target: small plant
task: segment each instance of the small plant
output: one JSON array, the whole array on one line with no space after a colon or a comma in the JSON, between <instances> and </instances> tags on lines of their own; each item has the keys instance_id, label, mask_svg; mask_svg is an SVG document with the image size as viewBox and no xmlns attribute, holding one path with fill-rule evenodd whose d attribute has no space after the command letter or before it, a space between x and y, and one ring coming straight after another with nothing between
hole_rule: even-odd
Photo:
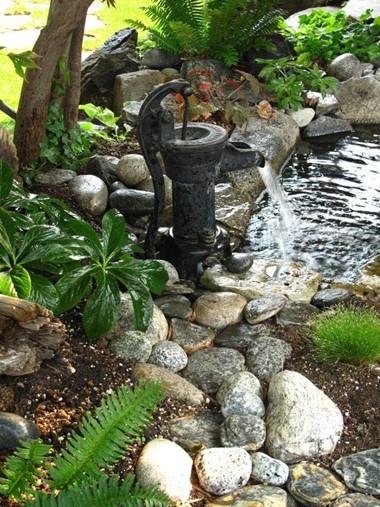
<instances>
[{"instance_id":1,"label":"small plant","mask_svg":"<svg viewBox=\"0 0 380 507\"><path fill-rule=\"evenodd\" d=\"M309 15L304 14L299 17L300 23L298 29L292 29L283 23L282 28L283 35L294 45L298 63L305 66L311 66L314 62L323 67L329 63L338 56L344 53L354 53L361 61L374 62L380 58L380 47L379 43L380 33L380 16L371 20L371 11L369 8L358 20L353 21L342 11L331 13L320 9L311 11Z\"/></svg>"},{"instance_id":2,"label":"small plant","mask_svg":"<svg viewBox=\"0 0 380 507\"><path fill-rule=\"evenodd\" d=\"M126 134L132 130L132 127L125 123L123 125L124 132L120 132L120 128L118 124L120 117L116 117L112 111L107 108L103 108L100 106L96 106L93 104L89 103L84 105L79 105L79 110L83 110L87 116L92 120L91 122L85 121L81 121L79 124L80 127L87 135L101 138L110 141L122 142L126 140ZM98 122L99 126L93 123L94 120Z\"/></svg>"},{"instance_id":3,"label":"small plant","mask_svg":"<svg viewBox=\"0 0 380 507\"><path fill-rule=\"evenodd\" d=\"M154 41L157 47L187 59L211 58L221 60L228 66L233 66L237 64L241 56L249 49L267 44L262 36L272 32L276 26L282 11L277 8L277 0L271 0L264 2L257 0L153 0L153 5L141 8L153 24L150 26L140 21L129 19L125 21L136 28L149 33L150 38Z\"/></svg>"},{"instance_id":4,"label":"small plant","mask_svg":"<svg viewBox=\"0 0 380 507\"><path fill-rule=\"evenodd\" d=\"M374 363L380 359L380 318L373 310L356 308L352 306L346 307L340 304L332 314L323 314L315 319L312 324L311 337L317 349L317 353L322 360L330 362L335 362L339 361L358 365Z\"/></svg>"},{"instance_id":5,"label":"small plant","mask_svg":"<svg viewBox=\"0 0 380 507\"><path fill-rule=\"evenodd\" d=\"M134 484L134 477L131 473L122 480L117 476L109 473L123 456L128 446L138 439L152 418L152 412L163 398L163 389L158 383L138 383L133 391L127 386L122 386L103 398L100 406L95 409L94 414L85 415L78 428L67 440L62 454L52 456L52 446L43 444L38 440L27 440L6 461L2 469L3 475L0 479L0 493L18 501L23 505L39 507L71 507L75 506L90 507L134 507L138 506L163 507L171 503L166 496L155 488L145 488L138 484ZM46 493L47 488L51 493Z\"/></svg>"}]
</instances>

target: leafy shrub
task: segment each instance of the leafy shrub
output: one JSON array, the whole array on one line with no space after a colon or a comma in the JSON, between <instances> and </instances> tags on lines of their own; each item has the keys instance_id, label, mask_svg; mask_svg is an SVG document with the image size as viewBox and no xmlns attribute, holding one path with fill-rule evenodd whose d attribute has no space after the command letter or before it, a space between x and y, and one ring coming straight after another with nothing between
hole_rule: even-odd
<instances>
[{"instance_id":1,"label":"leafy shrub","mask_svg":"<svg viewBox=\"0 0 380 507\"><path fill-rule=\"evenodd\" d=\"M332 314L323 314L315 319L312 324L311 338L317 349L317 353L322 360L330 362L335 362L340 361L358 365L369 363L374 363L380 359L380 318L373 310L350 307L345 307L340 304Z\"/></svg>"},{"instance_id":2,"label":"leafy shrub","mask_svg":"<svg viewBox=\"0 0 380 507\"><path fill-rule=\"evenodd\" d=\"M309 66L316 62L321 66L328 64L336 57L344 53L354 53L361 61L374 62L380 58L380 47L379 43L380 33L380 16L371 20L371 10L369 9L356 21L351 21L343 11L331 13L321 9L311 11L309 15L304 14L299 17L300 26L296 29L291 29L286 25L282 25L282 33L294 46L297 57L297 62L305 66Z\"/></svg>"},{"instance_id":3,"label":"leafy shrub","mask_svg":"<svg viewBox=\"0 0 380 507\"><path fill-rule=\"evenodd\" d=\"M277 0L271 0L264 2L257 0L153 0L153 5L141 8L153 24L150 26L140 21L128 19L125 22L138 29L149 32L151 38L159 48L178 55L186 59L209 58L222 60L227 66L235 66L244 52L253 47L261 47L269 44L261 36L272 32L276 26L282 11L277 8Z\"/></svg>"},{"instance_id":4,"label":"leafy shrub","mask_svg":"<svg viewBox=\"0 0 380 507\"><path fill-rule=\"evenodd\" d=\"M155 488L145 488L138 484L133 485L134 477L131 473L121 482L117 475L109 475L105 472L111 470L123 456L128 445L137 440L152 419L152 412L163 397L162 387L156 383L138 383L133 392L128 386L122 386L103 398L100 407L95 408L94 415L87 413L80 423L77 431L72 432L67 440L61 455L50 456L52 452L52 446L44 444L39 440L27 440L6 461L2 469L3 475L0 479L0 494L21 501L23 505L39 507L59 507L79 505L83 507L132 507L145 505L153 507L163 507L169 504L169 499ZM44 484L49 486L51 493L42 492Z\"/></svg>"}]
</instances>

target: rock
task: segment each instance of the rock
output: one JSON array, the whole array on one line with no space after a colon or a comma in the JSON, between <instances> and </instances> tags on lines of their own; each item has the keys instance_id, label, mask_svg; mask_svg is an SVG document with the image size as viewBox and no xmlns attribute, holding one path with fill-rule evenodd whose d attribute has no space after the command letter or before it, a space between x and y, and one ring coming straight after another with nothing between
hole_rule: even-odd
<instances>
[{"instance_id":1,"label":"rock","mask_svg":"<svg viewBox=\"0 0 380 507\"><path fill-rule=\"evenodd\" d=\"M372 10L372 16L375 17L380 16L380 4L379 0L371 0L370 8L365 0L349 0L342 9L347 15L357 19L359 19L361 15L365 13L365 11L369 8Z\"/></svg>"},{"instance_id":2,"label":"rock","mask_svg":"<svg viewBox=\"0 0 380 507\"><path fill-rule=\"evenodd\" d=\"M266 435L266 430L264 421L255 415L245 414L235 414L227 417L221 426L220 431L220 438L221 442L224 447L240 447L248 451L254 451L260 449L264 443Z\"/></svg>"},{"instance_id":3,"label":"rock","mask_svg":"<svg viewBox=\"0 0 380 507\"><path fill-rule=\"evenodd\" d=\"M128 188L116 190L109 195L109 205L111 208L115 208L126 217L132 216L135 217L139 217L151 214L154 208L154 193Z\"/></svg>"},{"instance_id":4,"label":"rock","mask_svg":"<svg viewBox=\"0 0 380 507\"><path fill-rule=\"evenodd\" d=\"M361 77L362 73L362 69L360 60L353 54L349 53L345 53L340 55L333 60L327 67L327 72L330 76L334 77L340 81L345 81L351 78L356 78Z\"/></svg>"},{"instance_id":5,"label":"rock","mask_svg":"<svg viewBox=\"0 0 380 507\"><path fill-rule=\"evenodd\" d=\"M306 97L309 101L311 100L317 102L316 107L316 116L317 118L324 115L328 114L332 114L332 113L339 108L339 104L334 94L326 94L324 98L320 92L308 91Z\"/></svg>"},{"instance_id":6,"label":"rock","mask_svg":"<svg viewBox=\"0 0 380 507\"><path fill-rule=\"evenodd\" d=\"M173 342L169 341L164 341L158 343L153 346L152 352L149 358L148 362L157 366L163 367L175 372L181 371L187 365L188 359L186 352L177 344Z\"/></svg>"},{"instance_id":7,"label":"rock","mask_svg":"<svg viewBox=\"0 0 380 507\"><path fill-rule=\"evenodd\" d=\"M175 443L163 438L159 438L150 441L144 447L138 460L136 468L136 476L141 485L148 487L156 486L161 491L165 493L171 500L185 502L189 499L192 488L190 480L192 465L192 460L188 454L179 446Z\"/></svg>"},{"instance_id":8,"label":"rock","mask_svg":"<svg viewBox=\"0 0 380 507\"><path fill-rule=\"evenodd\" d=\"M251 454L252 468L251 477L257 481L263 483L273 486L281 486L285 484L288 478L289 472L289 467L281 461L272 458L266 454L261 452L258 452Z\"/></svg>"},{"instance_id":9,"label":"rock","mask_svg":"<svg viewBox=\"0 0 380 507\"><path fill-rule=\"evenodd\" d=\"M224 259L224 266L229 272L234 273L244 273L249 270L253 263L253 256L249 254L241 253L234 253Z\"/></svg>"},{"instance_id":10,"label":"rock","mask_svg":"<svg viewBox=\"0 0 380 507\"><path fill-rule=\"evenodd\" d=\"M106 184L98 177L90 175L78 175L69 181L69 188L80 206L94 216L99 216L103 214L107 207L108 192Z\"/></svg>"},{"instance_id":11,"label":"rock","mask_svg":"<svg viewBox=\"0 0 380 507\"><path fill-rule=\"evenodd\" d=\"M179 282L179 276L178 272L174 266L169 262L165 260L161 259L157 259L157 263L158 261L165 269L169 277L165 288L166 289L172 286L178 282Z\"/></svg>"},{"instance_id":12,"label":"rock","mask_svg":"<svg viewBox=\"0 0 380 507\"><path fill-rule=\"evenodd\" d=\"M148 69L139 70L139 71L121 74L121 73L115 78L114 95L114 100L113 109L116 115L120 115L125 102L134 101L142 101L155 87L163 82L163 77L160 71Z\"/></svg>"},{"instance_id":13,"label":"rock","mask_svg":"<svg viewBox=\"0 0 380 507\"><path fill-rule=\"evenodd\" d=\"M363 285L364 287L372 289L375 293L380 293L380 255L378 255L360 268L361 277L358 283Z\"/></svg>"},{"instance_id":14,"label":"rock","mask_svg":"<svg viewBox=\"0 0 380 507\"><path fill-rule=\"evenodd\" d=\"M225 183L220 183L215 186L215 215L217 222L227 229L231 236L240 240L244 236L252 211L252 203L253 199L251 195L233 187L231 184Z\"/></svg>"},{"instance_id":15,"label":"rock","mask_svg":"<svg viewBox=\"0 0 380 507\"><path fill-rule=\"evenodd\" d=\"M225 66L221 61L218 60L204 59L201 60L186 60L182 63L181 67L180 72L182 78L191 82L191 77L195 75L200 76L199 80L202 80L202 75L205 76L204 81L209 81L213 83L218 83L222 77L229 77L233 74L230 68Z\"/></svg>"},{"instance_id":16,"label":"rock","mask_svg":"<svg viewBox=\"0 0 380 507\"><path fill-rule=\"evenodd\" d=\"M222 348L213 348L209 349L203 349L193 353L189 356L188 363L182 374L186 379L205 392L211 394L216 392L219 388L224 380L235 373L243 370L245 361L244 356L234 349Z\"/></svg>"},{"instance_id":17,"label":"rock","mask_svg":"<svg viewBox=\"0 0 380 507\"><path fill-rule=\"evenodd\" d=\"M170 318L187 319L191 317L193 312L191 307L191 303L187 297L180 295L169 295L167 296L163 296L155 299L155 303L157 307L161 309L165 316Z\"/></svg>"},{"instance_id":18,"label":"rock","mask_svg":"<svg viewBox=\"0 0 380 507\"><path fill-rule=\"evenodd\" d=\"M336 94L340 107L336 114L337 118L342 119L354 125L361 124L376 124L380 123L380 103L379 99L380 93L380 76L376 75L371 75L358 78L352 78L347 81L339 83L337 87Z\"/></svg>"},{"instance_id":19,"label":"rock","mask_svg":"<svg viewBox=\"0 0 380 507\"><path fill-rule=\"evenodd\" d=\"M50 185L54 186L63 184L68 182L78 175L75 171L60 169L53 169L46 172L41 172L36 175L33 182L43 185L50 186Z\"/></svg>"},{"instance_id":20,"label":"rock","mask_svg":"<svg viewBox=\"0 0 380 507\"><path fill-rule=\"evenodd\" d=\"M99 178L104 181L104 182L110 190L111 186L117 182L117 178L116 169L119 159L113 156L96 155L90 158L90 159L84 167L83 174L90 174Z\"/></svg>"},{"instance_id":21,"label":"rock","mask_svg":"<svg viewBox=\"0 0 380 507\"><path fill-rule=\"evenodd\" d=\"M345 119L332 118L327 116L321 116L315 120L308 125L303 132L303 136L306 138L310 138L340 133L351 132L353 131L351 124Z\"/></svg>"},{"instance_id":22,"label":"rock","mask_svg":"<svg viewBox=\"0 0 380 507\"><path fill-rule=\"evenodd\" d=\"M130 330L124 332L121 336L117 336L110 342L109 347L112 353L118 357L131 361L144 363L148 361L152 351L152 344L149 338L143 332L136 330Z\"/></svg>"},{"instance_id":23,"label":"rock","mask_svg":"<svg viewBox=\"0 0 380 507\"><path fill-rule=\"evenodd\" d=\"M241 275L229 273L221 265L217 265L204 271L200 279L200 283L207 289L214 291L225 291L234 292L242 295L248 300L256 299L259 297L273 295L282 295L291 300L310 302L313 295L317 292L319 284L322 278L320 274L306 268L295 262L287 262L279 260L274 260L256 259L249 271Z\"/></svg>"},{"instance_id":24,"label":"rock","mask_svg":"<svg viewBox=\"0 0 380 507\"><path fill-rule=\"evenodd\" d=\"M0 412L0 449L4 449L12 451L21 445L23 439L37 439L41 436L40 432L35 423L16 414L7 412Z\"/></svg>"},{"instance_id":25,"label":"rock","mask_svg":"<svg viewBox=\"0 0 380 507\"><path fill-rule=\"evenodd\" d=\"M139 115L143 100L138 101L130 101L124 104L123 108L121 112L121 122L127 124L131 126L136 126L137 124Z\"/></svg>"},{"instance_id":26,"label":"rock","mask_svg":"<svg viewBox=\"0 0 380 507\"><path fill-rule=\"evenodd\" d=\"M247 321L251 324L256 324L266 320L275 315L282 309L287 301L287 298L281 295L274 295L272 296L263 297L252 300L248 302L244 310L244 316Z\"/></svg>"},{"instance_id":27,"label":"rock","mask_svg":"<svg viewBox=\"0 0 380 507\"><path fill-rule=\"evenodd\" d=\"M105 107L112 108L114 83L117 75L138 70L138 64L136 61L135 52L137 40L137 31L133 29L127 28L117 32L112 36L101 46L90 54L82 63L81 84L81 95L80 104L93 103Z\"/></svg>"},{"instance_id":28,"label":"rock","mask_svg":"<svg viewBox=\"0 0 380 507\"><path fill-rule=\"evenodd\" d=\"M174 372L167 369L152 364L144 363L138 363L133 368L133 375L138 379L151 380L160 382L164 388L166 396L183 401L193 406L198 406L202 405L204 401L204 394L192 384L185 379Z\"/></svg>"},{"instance_id":29,"label":"rock","mask_svg":"<svg viewBox=\"0 0 380 507\"><path fill-rule=\"evenodd\" d=\"M121 304L119 310L119 314L116 322L109 332L108 332L103 336L109 340L113 340L122 336L127 332L135 330L135 326L133 304L130 295L127 293L121 293ZM168 323L162 311L154 305L153 308L153 314L152 321L145 333L153 345L158 342L166 340L168 333Z\"/></svg>"},{"instance_id":30,"label":"rock","mask_svg":"<svg viewBox=\"0 0 380 507\"><path fill-rule=\"evenodd\" d=\"M323 309L336 305L340 303L346 303L350 301L352 294L349 290L336 288L329 289L324 289L317 292L312 298L311 303L318 308Z\"/></svg>"},{"instance_id":31,"label":"rock","mask_svg":"<svg viewBox=\"0 0 380 507\"><path fill-rule=\"evenodd\" d=\"M189 355L199 350L213 346L212 345L215 337L215 333L212 329L179 319L173 318L171 323L172 327L172 338L173 342L178 343Z\"/></svg>"},{"instance_id":32,"label":"rock","mask_svg":"<svg viewBox=\"0 0 380 507\"><path fill-rule=\"evenodd\" d=\"M380 484L379 480L380 474L380 448L375 449L371 449L359 452L339 459L333 463L332 467L343 479L345 483L349 488L362 493L374 495L380 495Z\"/></svg>"},{"instance_id":33,"label":"rock","mask_svg":"<svg viewBox=\"0 0 380 507\"><path fill-rule=\"evenodd\" d=\"M215 447L220 447L220 427L224 419L221 414L210 412L197 412L194 416L190 416L169 422L170 432L171 438L188 452L192 455L196 455L201 449Z\"/></svg>"},{"instance_id":34,"label":"rock","mask_svg":"<svg viewBox=\"0 0 380 507\"><path fill-rule=\"evenodd\" d=\"M343 431L343 417L337 406L326 395L307 379L299 373L291 371L283 371L274 376L269 383L266 419L267 429L266 448L269 455L286 463L293 463L302 459L318 457L331 453L334 449Z\"/></svg>"},{"instance_id":35,"label":"rock","mask_svg":"<svg viewBox=\"0 0 380 507\"><path fill-rule=\"evenodd\" d=\"M152 69L156 69L161 70L170 67L176 67L181 64L181 60L178 55L163 50L158 48L150 48L145 51L143 56L141 60L141 65L148 67Z\"/></svg>"},{"instance_id":36,"label":"rock","mask_svg":"<svg viewBox=\"0 0 380 507\"><path fill-rule=\"evenodd\" d=\"M276 323L282 327L289 326L310 326L312 319L316 317L321 311L311 304L307 303L300 303L293 301L288 301L281 310L276 316Z\"/></svg>"},{"instance_id":37,"label":"rock","mask_svg":"<svg viewBox=\"0 0 380 507\"><path fill-rule=\"evenodd\" d=\"M292 348L289 344L280 339L269 337L264 337L256 339L246 352L246 363L249 371L262 381L270 380L275 374L283 370L285 360L290 357Z\"/></svg>"},{"instance_id":38,"label":"rock","mask_svg":"<svg viewBox=\"0 0 380 507\"><path fill-rule=\"evenodd\" d=\"M164 183L165 197L165 206L167 207L172 205L172 181L165 173L163 176ZM150 192L155 192L152 178L150 176L143 180L136 188L139 190Z\"/></svg>"},{"instance_id":39,"label":"rock","mask_svg":"<svg viewBox=\"0 0 380 507\"><path fill-rule=\"evenodd\" d=\"M313 119L315 115L316 114L314 109L310 108L301 108L297 110L296 111L291 109L285 112L296 122L299 128L303 128L307 126Z\"/></svg>"},{"instance_id":40,"label":"rock","mask_svg":"<svg viewBox=\"0 0 380 507\"><path fill-rule=\"evenodd\" d=\"M261 324L251 325L244 322L229 327L222 331L215 339L215 346L233 348L238 350L244 354L246 350L258 337L266 337L271 336L270 331L265 325Z\"/></svg>"},{"instance_id":41,"label":"rock","mask_svg":"<svg viewBox=\"0 0 380 507\"><path fill-rule=\"evenodd\" d=\"M287 481L287 489L292 496L304 506L315 507L330 505L331 502L346 492L345 486L335 478L333 474L327 470L317 466L312 463L302 462L289 467L289 477Z\"/></svg>"},{"instance_id":42,"label":"rock","mask_svg":"<svg viewBox=\"0 0 380 507\"><path fill-rule=\"evenodd\" d=\"M222 495L233 491L246 485L249 479L252 465L250 456L247 451L241 448L233 447L235 448L212 448L203 450L195 457L194 464L200 485L207 492L217 495Z\"/></svg>"},{"instance_id":43,"label":"rock","mask_svg":"<svg viewBox=\"0 0 380 507\"><path fill-rule=\"evenodd\" d=\"M352 493L350 494L344 495L340 497L333 503L333 507L379 507L380 503L379 500L372 496L365 495L357 493Z\"/></svg>"},{"instance_id":44,"label":"rock","mask_svg":"<svg viewBox=\"0 0 380 507\"><path fill-rule=\"evenodd\" d=\"M227 495L219 497L211 502L206 503L205 507L285 507L292 507L293 505L291 498L284 490L278 487L259 485L252 486L246 486Z\"/></svg>"},{"instance_id":45,"label":"rock","mask_svg":"<svg viewBox=\"0 0 380 507\"><path fill-rule=\"evenodd\" d=\"M243 319L243 311L247 301L243 296L230 292L221 292L219 293L210 293L202 295L194 302L193 307L195 314L195 322L202 325L210 327L217 330L223 329L230 325L235 324Z\"/></svg>"},{"instance_id":46,"label":"rock","mask_svg":"<svg viewBox=\"0 0 380 507\"><path fill-rule=\"evenodd\" d=\"M116 172L118 179L128 187L136 187L140 183L150 176L150 172L143 156L139 154L135 153L131 153L123 156L119 161L116 170Z\"/></svg>"},{"instance_id":47,"label":"rock","mask_svg":"<svg viewBox=\"0 0 380 507\"><path fill-rule=\"evenodd\" d=\"M262 399L263 395L261 385L258 379L251 373L246 371L242 371L234 374L224 380L217 392L216 399L221 406L222 414L226 417L235 414L248 414L262 417L266 411Z\"/></svg>"}]
</instances>

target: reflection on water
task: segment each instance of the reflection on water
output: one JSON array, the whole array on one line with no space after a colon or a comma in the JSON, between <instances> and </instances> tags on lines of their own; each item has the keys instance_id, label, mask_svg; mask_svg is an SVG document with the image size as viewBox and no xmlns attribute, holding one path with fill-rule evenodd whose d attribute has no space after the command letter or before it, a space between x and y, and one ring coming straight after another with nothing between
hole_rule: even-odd
<instances>
[{"instance_id":1,"label":"reflection on water","mask_svg":"<svg viewBox=\"0 0 380 507\"><path fill-rule=\"evenodd\" d=\"M279 202L275 194L267 195L258 203L256 211L250 221L243 249L260 258L282 258L296 260L322 273L326 279L353 281L358 277L358 267L380 253L380 127L361 127L348 136L302 142L282 174L280 180L282 191Z\"/></svg>"}]
</instances>

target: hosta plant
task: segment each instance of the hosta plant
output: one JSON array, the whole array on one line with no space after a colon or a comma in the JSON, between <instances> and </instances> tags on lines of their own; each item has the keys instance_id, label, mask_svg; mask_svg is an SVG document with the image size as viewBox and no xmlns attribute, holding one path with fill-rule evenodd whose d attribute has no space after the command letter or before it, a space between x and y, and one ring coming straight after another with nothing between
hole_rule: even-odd
<instances>
[{"instance_id":1,"label":"hosta plant","mask_svg":"<svg viewBox=\"0 0 380 507\"><path fill-rule=\"evenodd\" d=\"M314 319L311 329L311 338L317 350L317 354L322 360L330 362L336 362L340 361L357 365L376 363L380 358L380 316L370 309L358 308L351 306L346 307L340 304L332 313L323 314Z\"/></svg>"},{"instance_id":2,"label":"hosta plant","mask_svg":"<svg viewBox=\"0 0 380 507\"><path fill-rule=\"evenodd\" d=\"M3 477L0 477L0 494L5 495L29 507L135 507L144 505L148 507L163 507L171 503L166 496L155 488L146 488L136 483L133 475L129 474L123 480L110 472L123 456L127 447L137 440L152 419L152 412L163 397L162 387L156 383L139 383L133 391L127 386L122 386L104 397L100 406L95 409L94 414L86 414L76 430L71 433L65 444L61 454L53 454L52 446L44 444L38 440L27 440L5 462L2 468Z\"/></svg>"}]
</instances>

